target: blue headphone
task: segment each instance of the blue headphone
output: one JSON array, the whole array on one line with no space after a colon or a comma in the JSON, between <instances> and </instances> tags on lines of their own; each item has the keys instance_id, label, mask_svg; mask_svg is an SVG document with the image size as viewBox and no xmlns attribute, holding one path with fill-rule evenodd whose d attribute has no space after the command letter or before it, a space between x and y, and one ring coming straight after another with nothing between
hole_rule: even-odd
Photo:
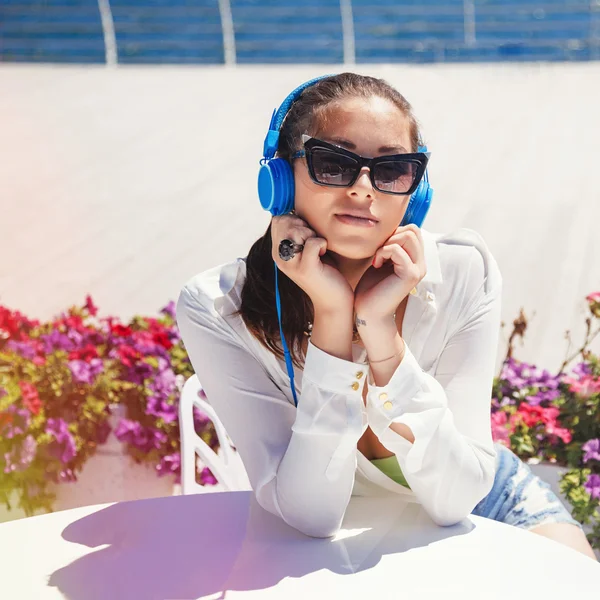
<instances>
[{"instance_id":1,"label":"blue headphone","mask_svg":"<svg viewBox=\"0 0 600 600\"><path fill-rule=\"evenodd\" d=\"M280 130L284 120L292 105L304 90L317 82L331 76L327 75L309 80L292 91L285 99L278 109L274 110L264 144L258 177L258 192L261 206L275 217L293 211L295 194L293 170L289 162L281 158L274 158L278 148ZM429 184L427 169L416 190L411 196L406 212L400 226L408 225L412 223L421 226L429 210L432 201L433 191ZM275 262L275 280L276 304L282 344L292 392L296 407L297 399L294 383L293 365L283 332L281 322L281 307L278 283L278 269ZM427 152L427 146L419 146L419 152Z\"/></svg>"}]
</instances>

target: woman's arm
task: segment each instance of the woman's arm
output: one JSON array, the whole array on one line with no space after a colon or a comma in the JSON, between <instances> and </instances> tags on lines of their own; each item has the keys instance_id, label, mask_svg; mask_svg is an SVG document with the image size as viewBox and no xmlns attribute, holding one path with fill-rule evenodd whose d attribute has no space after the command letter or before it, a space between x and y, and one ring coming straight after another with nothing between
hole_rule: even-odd
<instances>
[{"instance_id":1,"label":"woman's arm","mask_svg":"<svg viewBox=\"0 0 600 600\"><path fill-rule=\"evenodd\" d=\"M495 451L491 434L490 406L500 324L501 276L491 256L487 275L481 254L473 248L469 274L469 287L457 325L441 353L434 377L423 371L406 345L403 358L387 384L383 386L370 385L367 401L369 425L386 448L395 453L407 481L432 519L440 525L452 525L470 514L479 501L489 493L495 476ZM413 435L413 441L406 435L406 431Z\"/></svg>"},{"instance_id":2,"label":"woman's arm","mask_svg":"<svg viewBox=\"0 0 600 600\"><path fill-rule=\"evenodd\" d=\"M366 411L362 399L362 389L366 378L366 365L361 365L330 355L309 342L303 377L302 392L296 409L270 378L264 366L244 347L202 295L186 286L182 291L177 302L177 321L188 355L207 396L240 454L258 502L266 509L305 534L316 537L329 537L339 530L353 488L356 463L356 445L366 425ZM323 330L316 335L326 346L333 337ZM335 331L339 324L330 319L328 331ZM356 373L361 367L365 376L357 380ZM351 332L351 322L343 327ZM358 381L357 390L351 386Z\"/></svg>"}]
</instances>

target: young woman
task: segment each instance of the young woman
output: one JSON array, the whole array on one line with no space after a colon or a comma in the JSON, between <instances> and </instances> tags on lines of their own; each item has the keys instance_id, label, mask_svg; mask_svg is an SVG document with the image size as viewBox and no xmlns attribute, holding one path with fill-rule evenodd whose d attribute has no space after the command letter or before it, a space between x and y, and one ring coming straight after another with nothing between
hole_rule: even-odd
<instances>
[{"instance_id":1,"label":"young woman","mask_svg":"<svg viewBox=\"0 0 600 600\"><path fill-rule=\"evenodd\" d=\"M413 210L412 196L423 177L429 155L420 147L418 125L407 99L382 80L345 72L306 84L279 109L284 118L277 138L266 138L272 154L288 162L292 210L273 217L265 234L252 247L247 256L197 275L184 286L177 304L177 320L190 360L208 397L241 456L259 504L308 536L327 537L338 531L351 495L397 494L399 502L418 502L439 526L452 525L473 514L495 519L550 537L595 558L581 527L542 481L508 449L492 442L490 406L500 322L502 275L481 237L469 229L443 235L430 233L404 217ZM275 285L277 271L281 301L281 340ZM284 352L290 346L292 359L287 368ZM278 171L272 180L281 187Z\"/></svg>"}]
</instances>

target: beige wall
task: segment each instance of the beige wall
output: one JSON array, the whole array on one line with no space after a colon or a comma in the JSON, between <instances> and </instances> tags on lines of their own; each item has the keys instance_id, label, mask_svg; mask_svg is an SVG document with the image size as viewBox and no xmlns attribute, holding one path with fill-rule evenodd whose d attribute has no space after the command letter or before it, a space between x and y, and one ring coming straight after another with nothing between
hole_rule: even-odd
<instances>
[{"instance_id":1,"label":"beige wall","mask_svg":"<svg viewBox=\"0 0 600 600\"><path fill-rule=\"evenodd\" d=\"M196 272L247 253L248 246L264 231L269 217L259 206L255 190L258 162L271 112L296 85L316 75L343 70L336 66L237 67L62 67L4 65L0 67L0 163L2 231L0 238L0 302L33 317L47 318L92 294L103 315L116 314L127 320L134 313L155 314L168 300L175 300L183 283ZM525 346L516 356L556 370L565 355L564 330L571 329L576 342L582 340L586 294L600 289L600 168L598 98L600 71L599 63L537 65L378 65L356 68L360 72L384 77L397 86L413 104L432 154L430 171L436 197L424 227L435 232L470 226L482 234L498 260L504 277L503 318L510 323L522 305L532 315ZM499 349L499 361L505 350L505 338Z\"/></svg>"}]
</instances>

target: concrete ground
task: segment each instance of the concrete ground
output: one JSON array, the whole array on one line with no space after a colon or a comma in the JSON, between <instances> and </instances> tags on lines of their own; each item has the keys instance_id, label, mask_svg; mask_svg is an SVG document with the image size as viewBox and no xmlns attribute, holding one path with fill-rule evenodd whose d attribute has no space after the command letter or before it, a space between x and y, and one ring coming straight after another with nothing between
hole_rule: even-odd
<instances>
[{"instance_id":1,"label":"concrete ground","mask_svg":"<svg viewBox=\"0 0 600 600\"><path fill-rule=\"evenodd\" d=\"M153 315L170 300L175 300L183 283L195 273L245 254L252 242L264 232L270 216L259 207L255 177L271 112L296 85L317 75L344 70L342 66L157 67L99 67L0 65L0 162L2 233L0 240L0 303L37 318L48 318L91 294L103 315L115 314L127 319L137 313ZM424 227L435 232L467 227L480 231L497 259L504 277L503 319L510 324L522 306L531 318L525 345L517 348L517 357L556 371L568 350L563 332L571 330L575 344L583 340L587 293L600 290L600 152L598 148L600 63L575 64L481 65L363 65L353 70L386 78L412 102L433 156L429 168L436 196ZM507 329L500 342L498 364L506 352ZM592 346L600 352L600 338Z\"/></svg>"}]
</instances>

